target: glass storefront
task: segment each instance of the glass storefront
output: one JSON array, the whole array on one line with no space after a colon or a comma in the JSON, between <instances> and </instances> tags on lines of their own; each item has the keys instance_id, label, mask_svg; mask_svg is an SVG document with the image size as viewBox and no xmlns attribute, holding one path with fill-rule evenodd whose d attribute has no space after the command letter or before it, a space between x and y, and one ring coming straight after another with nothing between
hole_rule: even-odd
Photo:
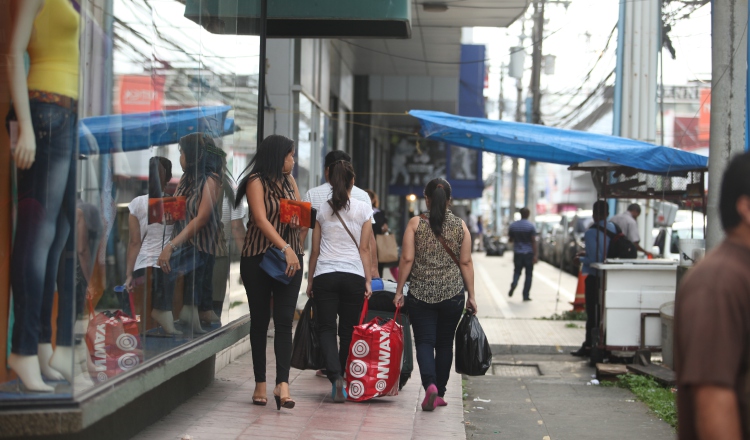
<instances>
[{"instance_id":1,"label":"glass storefront","mask_svg":"<svg viewBox=\"0 0 750 440\"><path fill-rule=\"evenodd\" d=\"M22 48L8 58L15 73L6 81L14 102L0 102L5 127L0 132L11 149L11 189L0 196L11 213L0 220L0 233L13 237L12 252L0 269L0 277L11 285L0 290L0 396L0 405L27 400L65 400L112 380L248 314L248 307L239 272L239 255L243 246L247 207L244 200L234 209L235 184L256 149L259 37L227 33L238 26L223 19L199 24L184 17L185 2L176 0L47 0L15 3L10 22L14 37L29 41L12 41L11 47Z\"/></svg>"}]
</instances>

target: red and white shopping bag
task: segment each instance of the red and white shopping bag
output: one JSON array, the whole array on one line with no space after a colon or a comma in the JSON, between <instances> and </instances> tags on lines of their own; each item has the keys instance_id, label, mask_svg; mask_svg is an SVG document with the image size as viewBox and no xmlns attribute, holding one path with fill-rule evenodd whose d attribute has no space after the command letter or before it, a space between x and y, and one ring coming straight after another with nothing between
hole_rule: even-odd
<instances>
[{"instance_id":1,"label":"red and white shopping bag","mask_svg":"<svg viewBox=\"0 0 750 440\"><path fill-rule=\"evenodd\" d=\"M138 330L138 321L119 310L114 312L106 311L95 314L93 305L89 297L89 307L92 318L89 322L86 335L86 343L89 351L91 362L88 363L89 374L95 383L101 383L141 364L144 360L143 348ZM131 310L135 311L131 293L130 297Z\"/></svg>"},{"instance_id":2,"label":"red and white shopping bag","mask_svg":"<svg viewBox=\"0 0 750 440\"><path fill-rule=\"evenodd\" d=\"M368 311L368 301L365 300L359 326L355 326L348 355L346 369L347 393L349 401L365 401L377 397L398 395L398 388L403 358L404 339L402 326L397 321L400 309L395 310L394 319L375 318L368 323L363 324Z\"/></svg>"}]
</instances>

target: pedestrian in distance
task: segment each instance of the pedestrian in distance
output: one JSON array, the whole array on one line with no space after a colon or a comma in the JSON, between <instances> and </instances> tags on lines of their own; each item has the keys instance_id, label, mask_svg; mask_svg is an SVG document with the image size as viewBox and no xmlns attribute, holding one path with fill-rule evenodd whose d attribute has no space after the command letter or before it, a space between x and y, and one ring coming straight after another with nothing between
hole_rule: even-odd
<instances>
[{"instance_id":1,"label":"pedestrian in distance","mask_svg":"<svg viewBox=\"0 0 750 440\"><path fill-rule=\"evenodd\" d=\"M509 242L513 242L514 258L514 273L508 296L512 297L520 279L522 271L525 271L525 281L523 291L523 301L531 301L530 292L532 281L534 265L538 262L538 245L536 239L537 232L534 224L529 221L530 212L528 208L520 209L521 219L515 222L510 225L508 234Z\"/></svg>"},{"instance_id":2,"label":"pedestrian in distance","mask_svg":"<svg viewBox=\"0 0 750 440\"><path fill-rule=\"evenodd\" d=\"M387 219L385 212L379 208L379 199L376 193L369 189L364 190L370 198L373 212L373 218L374 222L372 224L373 232L374 236L386 234L389 230ZM384 272L385 264L377 262L377 274L373 274L373 278L382 277Z\"/></svg>"},{"instance_id":3,"label":"pedestrian in distance","mask_svg":"<svg viewBox=\"0 0 750 440\"><path fill-rule=\"evenodd\" d=\"M352 336L365 300L371 297L370 248L372 208L370 204L351 198L355 175L351 162L340 160L332 164L330 176L332 196L317 212L317 227L313 230L312 247L308 271L307 295L315 301L317 308L317 328L327 376L332 385L332 399L337 403L344 403L346 399L345 383L343 377ZM337 347L337 317L340 342Z\"/></svg>"},{"instance_id":4,"label":"pedestrian in distance","mask_svg":"<svg viewBox=\"0 0 750 440\"><path fill-rule=\"evenodd\" d=\"M477 250L481 252L484 251L484 222L482 217L481 215L477 217Z\"/></svg>"},{"instance_id":5,"label":"pedestrian in distance","mask_svg":"<svg viewBox=\"0 0 750 440\"><path fill-rule=\"evenodd\" d=\"M632 204L628 206L627 211L614 216L609 220L613 223L618 226L626 238L633 243L637 250L642 252L648 256L653 258L653 254L640 246L640 235L637 220L641 213L641 207L637 204Z\"/></svg>"},{"instance_id":6,"label":"pedestrian in distance","mask_svg":"<svg viewBox=\"0 0 750 440\"><path fill-rule=\"evenodd\" d=\"M412 218L407 225L403 238L398 280L394 303L398 308L407 303L413 332L422 384L426 391L422 406L423 411L433 411L435 407L448 405L444 398L453 360L453 347L456 328L465 307L473 313L477 314L477 305L475 300L471 234L465 222L451 212L449 208L451 199L451 186L446 180L438 178L429 182L423 191L429 212ZM403 291L406 280L410 280L408 295L404 300Z\"/></svg>"},{"instance_id":7,"label":"pedestrian in distance","mask_svg":"<svg viewBox=\"0 0 750 440\"><path fill-rule=\"evenodd\" d=\"M249 165L250 171L239 183L235 207L246 197L249 205L249 218L241 260L241 273L247 296L251 318L250 338L254 373L256 385L252 398L253 404L262 406L267 404L266 375L266 350L267 332L271 316L271 300L273 296L274 350L276 361L276 384L273 393L277 408L293 409L296 403L290 396L289 377L292 349L292 324L302 278L301 264L303 251L299 237L299 219L293 216L291 223L285 224L280 221L280 199L301 200L295 179L291 175L294 165L294 141L283 136L272 135L265 138L259 146L255 156ZM273 246L282 251L286 261L286 275L292 279L287 285L271 276L260 267L265 254Z\"/></svg>"},{"instance_id":8,"label":"pedestrian in distance","mask_svg":"<svg viewBox=\"0 0 750 440\"><path fill-rule=\"evenodd\" d=\"M593 213L594 227L589 228L584 235L585 250L576 255L574 259L574 264L582 263L581 273L586 275L585 286L585 306L587 315L585 340L579 350L570 353L575 356L585 357L590 355L592 347L598 343L593 330L598 329L600 320L599 299L600 275L598 270L591 267L591 264L604 262L606 255L606 250L609 246L610 239L603 229L605 228L612 233L616 233L616 226L611 222L606 221L609 215L609 204L602 199L593 204Z\"/></svg>"},{"instance_id":9,"label":"pedestrian in distance","mask_svg":"<svg viewBox=\"0 0 750 440\"><path fill-rule=\"evenodd\" d=\"M750 439L750 323L750 271L750 159L750 152L733 158L726 170L722 181L719 208L722 226L726 234L726 239L685 275L678 288L675 302L674 363L677 379L678 436L680 440L725 439Z\"/></svg>"}]
</instances>

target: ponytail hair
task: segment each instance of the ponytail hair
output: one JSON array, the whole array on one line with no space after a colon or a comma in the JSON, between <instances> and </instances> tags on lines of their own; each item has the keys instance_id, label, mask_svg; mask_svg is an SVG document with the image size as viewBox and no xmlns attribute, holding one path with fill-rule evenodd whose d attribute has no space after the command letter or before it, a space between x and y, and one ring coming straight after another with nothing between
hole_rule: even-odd
<instances>
[{"instance_id":1,"label":"ponytail hair","mask_svg":"<svg viewBox=\"0 0 750 440\"><path fill-rule=\"evenodd\" d=\"M429 221L430 227L435 235L442 235L444 222L446 217L446 213L451 196L451 186L447 181L441 178L435 178L425 186L424 195L431 200Z\"/></svg>"},{"instance_id":2,"label":"ponytail hair","mask_svg":"<svg viewBox=\"0 0 750 440\"><path fill-rule=\"evenodd\" d=\"M149 173L148 190L149 198L159 198L163 197L163 193L166 188L162 187L162 182L169 182L172 177L172 162L167 158L159 156L154 156L149 159ZM162 179L162 174L164 175Z\"/></svg>"},{"instance_id":3,"label":"ponytail hair","mask_svg":"<svg viewBox=\"0 0 750 440\"><path fill-rule=\"evenodd\" d=\"M332 187L332 196L331 198L334 214L340 210L349 208L349 196L348 192L352 188L355 175L351 162L343 160L339 160L329 166L329 181Z\"/></svg>"}]
</instances>

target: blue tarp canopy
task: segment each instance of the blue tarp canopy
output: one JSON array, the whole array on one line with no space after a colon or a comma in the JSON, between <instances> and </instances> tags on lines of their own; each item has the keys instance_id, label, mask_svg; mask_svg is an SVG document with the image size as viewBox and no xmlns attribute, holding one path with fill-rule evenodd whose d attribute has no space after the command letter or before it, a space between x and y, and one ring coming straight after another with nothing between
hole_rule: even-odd
<instances>
[{"instance_id":1,"label":"blue tarp canopy","mask_svg":"<svg viewBox=\"0 0 750 440\"><path fill-rule=\"evenodd\" d=\"M213 136L218 137L233 133L235 128L233 119L226 117L232 106L209 106L174 110L90 117L82 119L79 128L79 153L84 154L106 154L111 152L144 150L150 147L177 143L181 137L194 132L207 132Z\"/></svg>"},{"instance_id":2,"label":"blue tarp canopy","mask_svg":"<svg viewBox=\"0 0 750 440\"><path fill-rule=\"evenodd\" d=\"M663 174L707 169L708 157L672 148L625 138L530 124L459 116L434 111L412 110L408 113L419 119L421 124L421 135L426 138L451 144L535 161L567 165L573 165L598 160L650 173Z\"/></svg>"}]
</instances>

